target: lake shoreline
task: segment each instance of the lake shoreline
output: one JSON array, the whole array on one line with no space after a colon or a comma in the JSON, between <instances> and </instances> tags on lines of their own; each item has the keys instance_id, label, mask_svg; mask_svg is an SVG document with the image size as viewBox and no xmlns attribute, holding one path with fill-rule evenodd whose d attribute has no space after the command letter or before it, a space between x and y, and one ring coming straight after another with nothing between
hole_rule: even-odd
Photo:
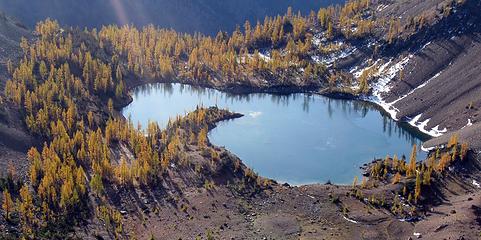
<instances>
[{"instance_id":1,"label":"lake shoreline","mask_svg":"<svg viewBox=\"0 0 481 240\"><path fill-rule=\"evenodd\" d=\"M399 156L408 155L414 143L420 145L418 135L390 119L373 103L352 98L334 98L315 93L272 94L256 93L237 95L214 89L176 83L156 83L137 87L135 91L130 91L131 96L137 101L122 111L125 117L130 116L134 122L140 122L143 127L151 120L159 122L161 128L170 119L195 109L196 105L205 107L214 106L245 114L244 118L222 125L215 131L209 131L209 137L214 144L227 147L230 151L241 157L244 162L262 175L279 181L297 185L304 185L310 183L325 183L329 181L338 184L349 184L355 176L361 176L359 169L365 164L377 157L395 154ZM372 143L356 144L356 140L363 137L371 139ZM300 160L297 166L290 160L293 154ZM346 151L342 150L346 144L355 146L352 150ZM270 168L268 162L276 162L280 168ZM153 111L147 106L157 106L159 112ZM294 135L305 140L301 141L291 140ZM335 172L326 172L325 167L333 168ZM333 153L337 151L346 153L339 155ZM424 153L419 152L419 157L424 158ZM283 146L290 146L296 153ZM342 163L336 167L335 162Z\"/></svg>"},{"instance_id":2,"label":"lake shoreline","mask_svg":"<svg viewBox=\"0 0 481 240\"><path fill-rule=\"evenodd\" d=\"M207 218L212 222L219 223L213 225L197 221L189 222L183 221L183 227L174 231L166 230L152 232L161 236L190 236L189 226L194 227L202 226L208 229L214 226L222 225L221 230L223 236L239 236L237 232L244 232L243 236L247 238L260 238L265 235L294 238L300 236L333 237L349 239L362 234L376 234L387 230L392 223L396 221L396 232L388 231L388 234L396 234L400 237L409 238L417 227L412 222L418 222L434 228L444 221L435 216L424 216L425 220L419 217L399 216L382 207L372 207L370 197L380 195L399 190L400 184L393 185L389 182L380 182L376 187L363 190L369 193L365 198L354 197L354 189L358 188L348 184L313 183L294 186L273 181L271 187L261 192L254 194L233 194L227 185L217 185L215 192L203 191L198 188L182 190L191 193L186 201L192 202L195 211L188 211L189 215L195 218ZM299 92L292 88L284 88L282 92L276 91L275 94L288 94L303 93L321 95L339 99L358 100L371 103L382 110L381 106L349 94L343 94L332 92L321 94L311 91ZM138 225L134 219L129 225L136 231L147 232L162 222L150 218L150 223L143 228L138 229ZM436 210L447 215L452 214L451 206L442 204L436 206ZM365 175L380 159L365 163L363 167ZM160 218L168 218L174 209L167 208L159 214ZM213 206L221 201L224 208L218 208L213 215L209 205ZM464 200L455 204L459 213L464 211L458 207L468 204L470 200ZM426 209L435 203L426 202L419 205L420 209ZM254 223L259 230L255 232L249 231ZM439 179L443 184L452 185L454 181L445 181ZM243 165L243 161L226 149L221 148L238 159ZM234 206L240 203L243 210L237 211ZM286 227L282 229L271 227L280 224ZM473 198L481 200L481 194L476 194ZM234 220L240 223L235 225L229 225ZM329 219L330 224L326 224L322 219ZM209 88L229 92L227 89ZM230 223L225 226L221 223L225 221ZM229 216L228 220L224 219L223 215ZM190 85L196 87L203 87L200 85ZM440 192L444 189L441 183ZM263 92L267 91L256 91L250 93ZM201 204L195 204L199 199ZM477 162L475 156L472 161ZM462 178L469 178L469 174ZM170 83L182 83L180 82L166 82Z\"/></svg>"},{"instance_id":3,"label":"lake shoreline","mask_svg":"<svg viewBox=\"0 0 481 240\"><path fill-rule=\"evenodd\" d=\"M407 238L417 231L417 224L424 224L433 228L439 226L443 221L437 214L431 215L429 208L436 202L427 200L418 205L413 205L403 198L406 208L419 207L419 212L413 215L407 213L397 214L392 212L390 205L381 205L378 201L382 195L389 196L387 204L392 204L392 192L399 192L404 183L393 184L389 181L370 180L366 183L360 181L356 184L309 184L297 186L282 184L272 181L259 190L245 192L236 190L238 183L230 183L225 176L240 174L232 164L223 164L217 174L211 176L216 180L214 189L208 190L198 186L182 187L181 206L188 206L171 221L172 213L179 212L178 208L168 204L164 206L144 224L139 226L137 218L130 217L125 220L125 227L143 238L147 238L151 234L158 237L167 236L186 237L192 235L192 228L195 232L211 230L225 238L238 237L249 239L259 239L266 235L287 239L296 239L300 236L351 239L362 234L377 234L381 232L390 235L396 233L399 238ZM461 215L470 210L462 207L473 201L464 199L453 205L438 205L435 211L445 216L453 216L453 206ZM209 142L208 146L213 148L232 162L239 161L244 173L248 172L247 168L238 157L224 148L217 147ZM437 179L441 183L433 182L433 187L437 188L446 184L451 187L460 180L470 178L453 173L454 180L445 181ZM210 128L214 128L218 122L240 115L236 114L227 114L228 117L219 118L209 124ZM384 160L379 159L366 164L365 173L369 176L369 171L376 163ZM157 228L155 227L167 223L173 227ZM264 182L263 176L257 176L257 183ZM464 163L477 162L476 157ZM476 194L475 200L481 200L481 194ZM411 184L414 179L408 179L406 184ZM210 159L206 158L202 160L209 163ZM396 222L396 229L390 228ZM282 224L282 228L274 227ZM361 195L356 191L362 191Z\"/></svg>"},{"instance_id":4,"label":"lake shoreline","mask_svg":"<svg viewBox=\"0 0 481 240\"><path fill-rule=\"evenodd\" d=\"M135 88L152 84L162 83L169 84L180 84L211 89L231 94L250 94L261 93L281 95L302 94L309 94L323 96L333 99L350 100L356 100L371 103L379 109L386 115L396 122L408 124L410 129L416 131L416 134L421 135L425 142L426 141L432 139L433 137L420 129L419 126L415 126L409 123L409 119L393 119L391 115L382 105L375 101L366 100L366 98L356 94L327 87L309 86L311 87L285 86L279 87L279 86L264 88L259 88L251 86L241 86L237 85L229 86L222 85L216 86L209 83L205 84L196 84L184 79L166 79L144 78L140 81L128 78L127 84L128 84L129 99L126 101L122 101L116 105L116 109L122 109L129 105L133 101L131 93Z\"/></svg>"}]
</instances>

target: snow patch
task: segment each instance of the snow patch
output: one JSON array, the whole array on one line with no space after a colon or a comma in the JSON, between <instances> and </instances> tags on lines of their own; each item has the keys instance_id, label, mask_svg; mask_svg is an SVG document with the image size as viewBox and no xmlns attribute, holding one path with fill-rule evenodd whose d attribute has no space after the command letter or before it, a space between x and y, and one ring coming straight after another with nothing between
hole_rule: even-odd
<instances>
[{"instance_id":1,"label":"snow patch","mask_svg":"<svg viewBox=\"0 0 481 240\"><path fill-rule=\"evenodd\" d=\"M381 76L378 82L374 88L374 91L378 93L382 93L389 92L390 90L389 84L391 81L397 74L400 71L404 68L413 56L412 54L411 54L392 66L386 70L385 69L389 65L391 61L381 66L377 74Z\"/></svg>"},{"instance_id":2,"label":"snow patch","mask_svg":"<svg viewBox=\"0 0 481 240\"><path fill-rule=\"evenodd\" d=\"M426 127L430 120L429 118L423 121L424 122L419 122L422 116L422 114L420 114L416 116L411 120L408 123L412 126L417 128L422 132L426 134L434 137L438 137L442 135L443 133L447 132L447 129L445 127L443 130L439 130L439 125L436 126L429 130L426 129Z\"/></svg>"},{"instance_id":3,"label":"snow patch","mask_svg":"<svg viewBox=\"0 0 481 240\"><path fill-rule=\"evenodd\" d=\"M259 57L265 61L266 62L272 61L271 60L271 56L270 52L263 52L265 53L259 52Z\"/></svg>"},{"instance_id":4,"label":"snow patch","mask_svg":"<svg viewBox=\"0 0 481 240\"><path fill-rule=\"evenodd\" d=\"M416 116L410 121L409 122L410 125L416 125L416 124L419 120L421 118L422 114L420 114Z\"/></svg>"},{"instance_id":5,"label":"snow patch","mask_svg":"<svg viewBox=\"0 0 481 240\"><path fill-rule=\"evenodd\" d=\"M471 120L472 119L468 119L468 121L466 125L461 128L462 129L466 128L467 127L474 125L473 124Z\"/></svg>"},{"instance_id":6,"label":"snow patch","mask_svg":"<svg viewBox=\"0 0 481 240\"><path fill-rule=\"evenodd\" d=\"M266 62L272 61L271 60L271 54L270 50L265 50L262 52L258 52L257 56L262 60ZM246 58L244 57L240 57L242 58L235 60L239 63L246 63ZM251 59L255 57L255 54L248 54L246 55Z\"/></svg>"},{"instance_id":7,"label":"snow patch","mask_svg":"<svg viewBox=\"0 0 481 240\"><path fill-rule=\"evenodd\" d=\"M444 145L440 145L433 147L431 147L427 148L422 145L421 146L421 150L425 152L429 152L435 150L436 148L439 149L445 149L446 147L446 145L442 144Z\"/></svg>"},{"instance_id":8,"label":"snow patch","mask_svg":"<svg viewBox=\"0 0 481 240\"><path fill-rule=\"evenodd\" d=\"M359 67L358 66L354 66L352 69L351 68L349 72L352 74L353 74L357 71Z\"/></svg>"},{"instance_id":9,"label":"snow patch","mask_svg":"<svg viewBox=\"0 0 481 240\"><path fill-rule=\"evenodd\" d=\"M431 45L431 42L429 42L424 45L423 46L420 50L421 51L425 49L430 43Z\"/></svg>"},{"instance_id":10,"label":"snow patch","mask_svg":"<svg viewBox=\"0 0 481 240\"><path fill-rule=\"evenodd\" d=\"M377 11L380 12L387 8L389 6L387 5L381 4L377 7Z\"/></svg>"},{"instance_id":11,"label":"snow patch","mask_svg":"<svg viewBox=\"0 0 481 240\"><path fill-rule=\"evenodd\" d=\"M316 46L319 47L321 44L323 40L322 38L322 34L318 33L317 35L316 33L312 39L312 43Z\"/></svg>"},{"instance_id":12,"label":"snow patch","mask_svg":"<svg viewBox=\"0 0 481 240\"><path fill-rule=\"evenodd\" d=\"M358 222L354 220L350 219L345 216L343 216L344 219L349 222L357 224Z\"/></svg>"},{"instance_id":13,"label":"snow patch","mask_svg":"<svg viewBox=\"0 0 481 240\"><path fill-rule=\"evenodd\" d=\"M384 109L390 116L393 120L398 121L397 114L400 110L393 106L398 102L404 99L418 90L422 88L441 75L442 71L439 72L429 79L410 91L406 94L391 102L387 102L383 99L382 95L391 91L392 86L390 86L391 81L395 78L397 74L405 68L405 67L414 56L415 55L411 54L394 64L392 58L388 61L381 65L380 64L381 58L371 65L363 68L356 66L350 69L350 71L356 79L360 78L364 72L373 68L377 68L377 70L371 77L377 78L375 82L371 83L372 93L370 96L364 96L360 99L375 103ZM436 126L430 129L426 129L430 119L426 119L420 123L419 121L422 115L420 114L410 120L408 123L417 128L424 133L437 138L447 132L447 128L441 129L439 125ZM359 89L359 84L351 86L353 90ZM432 43L428 42L420 49L423 49ZM468 124L472 124L469 119ZM424 150L428 151L431 149L426 149Z\"/></svg>"},{"instance_id":14,"label":"snow patch","mask_svg":"<svg viewBox=\"0 0 481 240\"><path fill-rule=\"evenodd\" d=\"M421 146L421 150L425 152L429 152L435 149L437 147L433 147L425 148L422 144Z\"/></svg>"},{"instance_id":15,"label":"snow patch","mask_svg":"<svg viewBox=\"0 0 481 240\"><path fill-rule=\"evenodd\" d=\"M351 72L357 80L365 71L369 70L374 67L378 65L378 63L382 60L378 59L375 63L370 66L366 67L362 69L358 70L359 68L360 67L356 66L350 70L350 74ZM368 62L373 61L370 59L366 61Z\"/></svg>"},{"instance_id":16,"label":"snow patch","mask_svg":"<svg viewBox=\"0 0 481 240\"><path fill-rule=\"evenodd\" d=\"M387 62L379 67L377 73L374 74L375 77L378 77L377 81L373 84L371 84L372 90L372 96L366 97L364 100L372 102L377 104L383 108L391 117L393 119L397 121L398 120L396 116L399 110L393 106L393 103L389 103L382 99L382 94L390 91L391 89L390 83L394 78L400 70L404 69L404 68L413 56L412 54L401 60L395 64L392 64L392 58ZM361 76L364 71L376 66L377 66L380 60L377 60L373 65L355 73L354 75L357 79Z\"/></svg>"},{"instance_id":17,"label":"snow patch","mask_svg":"<svg viewBox=\"0 0 481 240\"><path fill-rule=\"evenodd\" d=\"M468 119L468 122L466 126L472 126L473 124L471 120L472 119Z\"/></svg>"},{"instance_id":18,"label":"snow patch","mask_svg":"<svg viewBox=\"0 0 481 240\"><path fill-rule=\"evenodd\" d=\"M447 132L447 128L445 128L441 130L439 129L439 125L438 125L434 127L433 126L432 131L439 133L439 137L440 136L445 133Z\"/></svg>"},{"instance_id":19,"label":"snow patch","mask_svg":"<svg viewBox=\"0 0 481 240\"><path fill-rule=\"evenodd\" d=\"M382 99L382 94L390 91L391 89L390 83L398 73L399 71L403 70L413 56L414 55L410 55L392 66L392 59L380 66L376 75L376 76L380 76L377 81L377 82L371 85L373 91L372 96L368 97L365 100L373 102L382 107L394 120L398 121L397 117L398 109L394 107L396 103L410 95L416 91L424 87L435 78L439 77L442 72L438 73L431 78L408 93L389 103ZM427 119L422 122L419 122L422 115L420 114L411 119L408 123L414 127L418 128L421 132L434 137L438 137L447 132L446 128L440 130L438 125L430 129L426 129L430 119ZM367 70L377 65L379 60L375 64L360 71L355 72L354 75L357 79L361 76L363 71Z\"/></svg>"},{"instance_id":20,"label":"snow patch","mask_svg":"<svg viewBox=\"0 0 481 240\"><path fill-rule=\"evenodd\" d=\"M311 56L311 59L318 64L321 63L327 66L327 67L331 67L337 60L346 58L347 57L354 53L358 49L355 47L349 47L345 49L344 50L335 52L330 54L329 55L324 57L318 56Z\"/></svg>"},{"instance_id":21,"label":"snow patch","mask_svg":"<svg viewBox=\"0 0 481 240\"><path fill-rule=\"evenodd\" d=\"M472 182L473 185L479 188L481 188L481 186L477 181L473 179Z\"/></svg>"}]
</instances>

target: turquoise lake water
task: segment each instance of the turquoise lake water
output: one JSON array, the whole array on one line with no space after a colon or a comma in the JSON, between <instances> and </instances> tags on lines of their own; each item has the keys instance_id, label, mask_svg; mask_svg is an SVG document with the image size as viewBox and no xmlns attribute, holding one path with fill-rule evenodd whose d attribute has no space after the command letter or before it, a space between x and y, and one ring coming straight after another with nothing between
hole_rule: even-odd
<instances>
[{"instance_id":1,"label":"turquoise lake water","mask_svg":"<svg viewBox=\"0 0 481 240\"><path fill-rule=\"evenodd\" d=\"M215 145L224 146L242 159L244 163L263 176L292 184L324 183L329 180L334 183L343 184L351 183L354 177L361 174L359 167L377 157L396 154L400 157L404 155L409 157L413 144L421 144L422 135L406 126L393 121L372 104L360 101L333 99L318 95L298 94L284 95L262 94L231 94L209 89L178 84L152 84L137 88L133 93L134 101L122 111L125 117L130 117L135 122L146 126L149 120L156 121L164 128L169 119L193 110L200 104L206 107L215 105L246 115L241 118L222 122L209 133L209 139ZM427 155L420 151L417 159L422 159Z\"/></svg>"}]
</instances>

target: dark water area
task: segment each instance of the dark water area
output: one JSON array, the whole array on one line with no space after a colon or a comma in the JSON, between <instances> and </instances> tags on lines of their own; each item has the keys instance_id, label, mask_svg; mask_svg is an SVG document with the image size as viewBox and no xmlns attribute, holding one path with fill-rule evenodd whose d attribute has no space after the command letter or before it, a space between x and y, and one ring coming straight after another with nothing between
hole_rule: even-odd
<instances>
[{"instance_id":1,"label":"dark water area","mask_svg":"<svg viewBox=\"0 0 481 240\"><path fill-rule=\"evenodd\" d=\"M414 144L420 145L424 136L417 132L394 121L385 115L373 104L355 100L333 99L318 95L298 94L283 95L263 94L231 94L209 89L178 84L153 84L137 88L133 94L134 101L122 111L124 115L145 126L150 121L157 121L161 127L165 127L169 119L186 113L195 109L197 105L210 106L216 105L246 115L241 118L222 122L209 133L209 139L215 145L224 146L242 159L244 163L261 175L278 181L293 184L323 183L329 180L334 183L345 184L352 182L354 176L361 176L360 167L376 158L383 158L387 155L400 157L404 155L408 158ZM427 155L420 151L417 159L422 159Z\"/></svg>"}]
</instances>

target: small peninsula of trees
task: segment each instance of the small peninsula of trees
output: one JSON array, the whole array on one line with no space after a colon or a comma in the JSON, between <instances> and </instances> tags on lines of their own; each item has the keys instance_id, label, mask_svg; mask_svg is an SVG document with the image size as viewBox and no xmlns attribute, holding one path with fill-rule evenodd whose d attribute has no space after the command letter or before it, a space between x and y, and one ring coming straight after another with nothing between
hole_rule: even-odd
<instances>
[{"instance_id":1,"label":"small peninsula of trees","mask_svg":"<svg viewBox=\"0 0 481 240\"><path fill-rule=\"evenodd\" d=\"M7 82L4 95L18 108L25 118L25 123L30 133L45 141L41 148L32 147L27 154L29 160L28 183L23 184L20 189L8 188L2 192L2 207L6 219L17 218L22 229L22 237L34 239L39 230L61 223L71 224L87 215L90 195L103 199L107 185L113 184L123 188L153 185L163 180L163 176L172 163L186 162L184 151L185 144L197 145L201 148L208 148L207 135L207 126L218 119L228 118L229 113L221 110L200 108L183 118L178 118L170 122L165 130L161 130L156 123L150 123L145 132L129 121L116 117L114 102L122 101L126 94L123 65L113 59L103 59L89 50L88 41L80 41L77 36L64 32L55 21L48 20L37 25L38 40L31 43L23 39L21 44L24 52L24 57L12 72L12 79ZM114 158L112 153L121 146L133 154ZM114 216L116 234L121 230L119 218ZM100 207L99 214L107 214L112 211ZM95 37L93 33L89 33L87 38Z\"/></svg>"}]
</instances>

